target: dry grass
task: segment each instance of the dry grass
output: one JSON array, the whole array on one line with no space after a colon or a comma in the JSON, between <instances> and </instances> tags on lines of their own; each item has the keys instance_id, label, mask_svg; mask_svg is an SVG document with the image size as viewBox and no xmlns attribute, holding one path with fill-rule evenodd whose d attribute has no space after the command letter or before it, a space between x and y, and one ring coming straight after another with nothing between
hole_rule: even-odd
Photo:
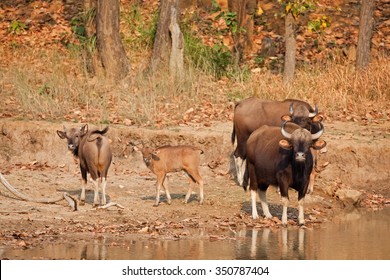
<instances>
[{"instance_id":1,"label":"dry grass","mask_svg":"<svg viewBox=\"0 0 390 280\"><path fill-rule=\"evenodd\" d=\"M381 58L372 62L369 68L365 71L357 72L351 63L347 63L343 65L335 63L329 63L325 65L318 65L305 69L301 69L297 71L293 85L288 88L283 86L281 75L274 75L268 72L253 76L250 80L250 86L244 86L248 94L243 96L257 95L261 98L280 100L287 98L296 98L305 100L313 104L318 104L322 110L330 116L336 117L344 111L363 116L370 111L375 111L384 117L390 108L390 58Z\"/></svg>"},{"instance_id":2,"label":"dry grass","mask_svg":"<svg viewBox=\"0 0 390 280\"><path fill-rule=\"evenodd\" d=\"M216 81L193 68L187 70L186 78L179 83L173 80L167 75L147 77L141 73L133 73L126 82L115 84L107 84L101 79L93 79L85 77L83 64L80 59L73 57L66 53L40 51L39 53L21 55L20 49L7 63L0 66L1 115L31 119L44 119L102 123L121 123L154 126L165 126L194 120L199 123L207 119L228 121L231 117L232 103L244 98L254 95L262 98L279 100L287 98L299 98L319 105L320 109L332 117L336 117L347 110L357 115L364 115L369 111L377 112L379 118L386 118L390 105L390 58L383 58L373 61L367 71L358 73L351 64L342 65L334 63L298 70L294 84L288 88L284 87L281 76L267 72L245 75L239 72L234 80L225 78ZM6 52L0 49L0 54Z\"/></svg>"}]
</instances>

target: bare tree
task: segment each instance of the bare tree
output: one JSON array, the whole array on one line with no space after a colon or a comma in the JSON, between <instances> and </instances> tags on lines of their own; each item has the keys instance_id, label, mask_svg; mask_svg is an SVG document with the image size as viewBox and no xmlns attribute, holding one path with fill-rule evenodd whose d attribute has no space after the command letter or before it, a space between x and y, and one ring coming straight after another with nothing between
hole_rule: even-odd
<instances>
[{"instance_id":1,"label":"bare tree","mask_svg":"<svg viewBox=\"0 0 390 280\"><path fill-rule=\"evenodd\" d=\"M123 78L128 74L130 67L120 36L119 28L120 16L119 10L120 2L119 0L84 0L84 5L85 13L90 15L85 18L85 22L87 37L90 38L96 37L96 47L97 53L92 50L88 50L89 56L89 71L94 75L102 75L111 80L119 80Z\"/></svg>"},{"instance_id":2,"label":"bare tree","mask_svg":"<svg viewBox=\"0 0 390 280\"><path fill-rule=\"evenodd\" d=\"M375 0L362 0L360 16L359 33L357 49L356 66L359 69L363 69L367 67L370 61L370 54L371 40L373 31L374 21L373 14L375 7Z\"/></svg>"},{"instance_id":3,"label":"bare tree","mask_svg":"<svg viewBox=\"0 0 390 280\"><path fill-rule=\"evenodd\" d=\"M258 0L244 0L240 1L234 0L228 0L228 7L229 11L236 13L237 21L236 31L232 33L234 44L234 50L237 56L237 61L241 60L244 53L252 50L253 46L253 37L254 21L253 17L256 12L257 4Z\"/></svg>"},{"instance_id":4,"label":"bare tree","mask_svg":"<svg viewBox=\"0 0 390 280\"><path fill-rule=\"evenodd\" d=\"M291 84L294 78L295 69L296 61L296 46L295 27L297 19L308 11L314 8L314 4L319 0L302 0L298 1L284 0L278 0L279 3L282 4L285 16L285 48L286 46L285 55L285 60L284 67L283 80L284 84Z\"/></svg>"},{"instance_id":5,"label":"bare tree","mask_svg":"<svg viewBox=\"0 0 390 280\"><path fill-rule=\"evenodd\" d=\"M87 70L90 75L95 76L100 76L104 75L103 69L98 54L95 50L96 50L96 20L97 0L84 0L84 14L83 18L85 27L86 35L88 41L86 51L84 52L86 56L86 60Z\"/></svg>"},{"instance_id":6,"label":"bare tree","mask_svg":"<svg viewBox=\"0 0 390 280\"><path fill-rule=\"evenodd\" d=\"M285 18L285 48L286 46L285 55L283 81L285 84L289 84L293 81L295 69L296 61L296 49L295 26L295 21L294 16L290 13L288 13Z\"/></svg>"},{"instance_id":7,"label":"bare tree","mask_svg":"<svg viewBox=\"0 0 390 280\"><path fill-rule=\"evenodd\" d=\"M176 77L182 77L183 73L183 64L184 40L183 35L178 24L178 19L179 11L178 0L161 0L159 18L157 29L149 70L154 73L155 73L159 70L169 69L171 74Z\"/></svg>"},{"instance_id":8,"label":"bare tree","mask_svg":"<svg viewBox=\"0 0 390 280\"><path fill-rule=\"evenodd\" d=\"M129 63L120 36L119 27L120 19L119 0L98 0L96 19L97 31L97 47L104 71L107 78L115 80L119 80L125 77L129 71Z\"/></svg>"}]
</instances>

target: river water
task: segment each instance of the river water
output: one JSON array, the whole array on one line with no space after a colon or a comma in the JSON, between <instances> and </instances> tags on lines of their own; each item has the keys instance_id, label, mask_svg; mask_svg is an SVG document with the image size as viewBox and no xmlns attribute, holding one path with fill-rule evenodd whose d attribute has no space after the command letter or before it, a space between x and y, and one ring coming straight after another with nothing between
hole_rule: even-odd
<instances>
[{"instance_id":1,"label":"river water","mask_svg":"<svg viewBox=\"0 0 390 280\"><path fill-rule=\"evenodd\" d=\"M322 224L320 227L312 229L284 228L274 230L266 229L241 230L230 234L231 238L216 241L206 238L207 234L201 230L195 233L200 237L195 239L169 240L123 239L105 238L79 241L74 243L62 243L48 244L26 249L15 249L0 246L0 259L56 259L69 260L73 259L110 260L138 260L142 259L155 260L170 260L175 259L186 260L200 259L207 260L212 259L216 260L227 259L261 259L266 260L297 259L314 260L318 259L325 260L390 260L390 207L380 211L362 213L357 210L342 215L332 222Z\"/></svg>"}]
</instances>

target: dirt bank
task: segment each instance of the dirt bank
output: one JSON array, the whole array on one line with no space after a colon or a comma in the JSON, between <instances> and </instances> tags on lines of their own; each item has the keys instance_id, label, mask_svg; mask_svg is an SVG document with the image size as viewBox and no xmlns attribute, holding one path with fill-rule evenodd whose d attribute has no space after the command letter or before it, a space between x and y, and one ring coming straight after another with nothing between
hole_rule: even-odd
<instances>
[{"instance_id":1,"label":"dirt bank","mask_svg":"<svg viewBox=\"0 0 390 280\"><path fill-rule=\"evenodd\" d=\"M241 227L280 227L281 209L279 195L271 188L268 193L274 220L251 220L251 215L249 195L236 185L231 174L230 156L232 149L230 141L231 123L217 123L210 127L180 127L163 130L154 130L112 125L108 133L114 149L114 159L109 173L108 200L123 205L125 209L113 207L103 210L92 209L93 192L91 185L87 193L87 204L73 212L64 201L54 204L42 204L22 201L17 199L0 184L0 236L3 246L35 246L42 242L55 242L62 238L69 238L69 233L87 234L90 238L98 238L104 235L119 237L135 233L139 238L161 238L166 239L193 238L191 228L207 228L207 238L219 240L225 237L226 231L233 231ZM348 197L344 197L346 190L356 190L362 194L356 207L379 208L390 204L390 126L388 122L365 125L352 122L327 123L324 138L328 143L327 150L321 153L318 164L320 171L316 181L314 194L308 196L305 211L307 227L313 227L332 219L344 209L351 207ZM62 124L45 122L26 122L0 119L0 171L13 186L23 193L36 198L53 197L64 191L77 198L80 193L80 174L78 165L67 151L65 142L56 135L56 130L62 128ZM169 181L173 200L171 205L166 205L164 194L159 208L153 207L155 176L147 169L138 153L131 153L127 141L141 139L153 146L168 144L194 144L206 150L202 160L201 172L205 180L205 205L199 206L197 202L197 189L187 206L183 202L188 182L185 174L179 173L170 176ZM297 211L296 195L290 190L291 208L288 212L290 226L296 226Z\"/></svg>"}]
</instances>

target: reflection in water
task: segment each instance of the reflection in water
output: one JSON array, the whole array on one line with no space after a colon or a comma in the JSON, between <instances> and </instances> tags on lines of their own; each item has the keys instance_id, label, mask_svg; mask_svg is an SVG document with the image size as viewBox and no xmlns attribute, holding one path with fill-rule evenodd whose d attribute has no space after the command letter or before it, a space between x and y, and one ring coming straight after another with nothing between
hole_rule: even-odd
<instances>
[{"instance_id":1,"label":"reflection in water","mask_svg":"<svg viewBox=\"0 0 390 280\"><path fill-rule=\"evenodd\" d=\"M237 242L236 255L236 259L282 259L305 259L304 248L305 231L308 229L293 229L283 228L275 230L268 229L254 229L247 232L243 229L244 234L248 238L243 242Z\"/></svg>"},{"instance_id":2,"label":"reflection in water","mask_svg":"<svg viewBox=\"0 0 390 280\"><path fill-rule=\"evenodd\" d=\"M292 227L277 229L264 229L240 230L230 239L219 241L210 241L207 237L207 233L202 229L195 233L200 238L177 240L152 240L117 238L86 239L76 243L45 244L41 246L28 249L14 249L0 246L0 259L89 259L93 260L100 259L123 260L152 259L156 260L183 259L314 259L390 259L390 238L388 234L390 230L390 207L380 212L374 212L362 214L357 211L341 215L337 222L322 224L320 228L312 229L304 229Z\"/></svg>"}]
</instances>

